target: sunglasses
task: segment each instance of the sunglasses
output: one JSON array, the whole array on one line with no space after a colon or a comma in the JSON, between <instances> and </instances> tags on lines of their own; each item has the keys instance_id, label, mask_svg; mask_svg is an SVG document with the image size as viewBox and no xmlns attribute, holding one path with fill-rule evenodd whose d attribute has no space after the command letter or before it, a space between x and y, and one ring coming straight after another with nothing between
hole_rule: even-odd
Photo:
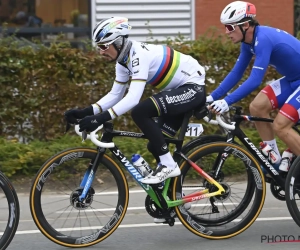
<instances>
[{"instance_id":1,"label":"sunglasses","mask_svg":"<svg viewBox=\"0 0 300 250\"><path fill-rule=\"evenodd\" d=\"M249 20L244 22L233 24L226 24L225 27L228 32L233 32L235 30L235 26L237 26L251 21Z\"/></svg>"},{"instance_id":2,"label":"sunglasses","mask_svg":"<svg viewBox=\"0 0 300 250\"><path fill-rule=\"evenodd\" d=\"M101 51L105 51L109 49L109 46L119 38L118 36L117 38L109 42L104 44L99 44L101 43L97 44L97 46Z\"/></svg>"}]
</instances>

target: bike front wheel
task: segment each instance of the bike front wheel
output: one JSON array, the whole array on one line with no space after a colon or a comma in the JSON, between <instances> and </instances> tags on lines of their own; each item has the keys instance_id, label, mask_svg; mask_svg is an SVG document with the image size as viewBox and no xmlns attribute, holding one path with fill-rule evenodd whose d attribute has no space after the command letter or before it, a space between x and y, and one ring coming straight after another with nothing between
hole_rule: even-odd
<instances>
[{"instance_id":1,"label":"bike front wheel","mask_svg":"<svg viewBox=\"0 0 300 250\"><path fill-rule=\"evenodd\" d=\"M188 230L199 236L210 239L225 239L235 236L244 231L251 226L259 215L263 207L266 191L266 186L263 174L258 163L252 155L242 147L236 144L224 142L214 142L199 147L187 157L199 166L208 174L215 177L215 180L224 188L225 194L206 198L205 194L195 198L195 201L191 203L191 208L187 210L185 206L182 205L175 208L178 218ZM216 191L216 186L210 183L191 167L187 161L180 165L181 171L181 176L175 178L173 184L172 193L173 199L182 199L181 194L187 195L191 195L202 191L208 189L210 193Z\"/></svg>"},{"instance_id":2,"label":"bike front wheel","mask_svg":"<svg viewBox=\"0 0 300 250\"><path fill-rule=\"evenodd\" d=\"M101 160L90 187L84 200L79 198L83 191L83 187L80 184L88 168L96 158L97 154L97 149L79 148L74 148L58 153L47 161L38 172L33 183L30 194L30 207L32 216L35 223L41 232L50 240L62 246L75 248L91 246L102 241L112 234L117 228L123 219L127 209L129 198L128 184L125 176L121 169L108 155L104 154Z\"/></svg>"},{"instance_id":3,"label":"bike front wheel","mask_svg":"<svg viewBox=\"0 0 300 250\"><path fill-rule=\"evenodd\" d=\"M286 178L285 189L285 194L287 206L290 213L292 217L298 226L300 227L300 157L299 155L290 168Z\"/></svg>"},{"instance_id":4,"label":"bike front wheel","mask_svg":"<svg viewBox=\"0 0 300 250\"><path fill-rule=\"evenodd\" d=\"M19 223L19 219L20 211L18 198L15 190L12 184L4 174L0 172L0 195L1 199L0 206L0 221L2 221L5 223L0 223L0 249L2 250L6 249L12 240L16 232Z\"/></svg>"}]
</instances>

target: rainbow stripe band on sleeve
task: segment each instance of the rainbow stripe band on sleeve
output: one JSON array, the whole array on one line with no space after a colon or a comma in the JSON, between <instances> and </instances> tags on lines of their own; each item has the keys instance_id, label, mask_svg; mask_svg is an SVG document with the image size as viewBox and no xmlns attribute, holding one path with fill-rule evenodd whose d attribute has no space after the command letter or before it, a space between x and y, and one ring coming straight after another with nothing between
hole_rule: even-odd
<instances>
[{"instance_id":1,"label":"rainbow stripe band on sleeve","mask_svg":"<svg viewBox=\"0 0 300 250\"><path fill-rule=\"evenodd\" d=\"M160 90L165 88L170 82L174 76L179 66L180 60L180 53L168 47L164 46L164 56L162 61L157 72L153 77L153 78L146 83L150 84Z\"/></svg>"},{"instance_id":2,"label":"rainbow stripe band on sleeve","mask_svg":"<svg viewBox=\"0 0 300 250\"><path fill-rule=\"evenodd\" d=\"M115 109L111 108L109 109L108 110L108 111L111 117L111 119L115 119L117 116L118 118L118 116L114 110Z\"/></svg>"},{"instance_id":3,"label":"rainbow stripe band on sleeve","mask_svg":"<svg viewBox=\"0 0 300 250\"><path fill-rule=\"evenodd\" d=\"M122 82L115 80L113 81L119 84L124 85L128 83L126 82Z\"/></svg>"}]
</instances>

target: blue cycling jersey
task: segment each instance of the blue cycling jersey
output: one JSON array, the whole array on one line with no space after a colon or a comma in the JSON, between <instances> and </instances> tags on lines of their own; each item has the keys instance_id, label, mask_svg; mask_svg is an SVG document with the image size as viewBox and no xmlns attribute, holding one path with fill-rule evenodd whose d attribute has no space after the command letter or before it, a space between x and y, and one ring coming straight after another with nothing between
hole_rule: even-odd
<instances>
[{"instance_id":1,"label":"blue cycling jersey","mask_svg":"<svg viewBox=\"0 0 300 250\"><path fill-rule=\"evenodd\" d=\"M244 98L257 88L261 83L268 66L268 65L272 66L281 74L286 77L287 80L293 89L296 89L300 84L300 41L289 33L275 28L264 26L257 26L255 29L252 44L241 43L241 47L240 54L235 65L231 71L226 77L217 89L213 91L211 95L214 100L218 100L237 84L241 78L253 55L255 55L255 61L250 75L246 81L242 83L242 85L229 95L225 97L225 101L230 105Z\"/></svg>"}]
</instances>

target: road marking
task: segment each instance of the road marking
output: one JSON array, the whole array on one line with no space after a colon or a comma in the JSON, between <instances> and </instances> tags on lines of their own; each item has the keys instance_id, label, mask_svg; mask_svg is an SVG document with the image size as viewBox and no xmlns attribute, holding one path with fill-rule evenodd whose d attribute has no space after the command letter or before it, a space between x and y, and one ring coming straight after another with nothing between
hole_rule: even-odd
<instances>
[{"instance_id":1,"label":"road marking","mask_svg":"<svg viewBox=\"0 0 300 250\"><path fill-rule=\"evenodd\" d=\"M169 224L165 224L147 223L141 223L139 224L129 224L121 225L117 228L132 228L149 227L162 226L166 226ZM259 218L254 222L267 221L271 221L292 220L292 217L269 217L267 218ZM90 230L95 230L99 229L98 225L97 227L92 227L70 228L56 229L61 232L67 231L71 231ZM37 234L41 232L38 230L19 230L15 233L18 235L35 234ZM175 222L175 225L181 225L181 222ZM0 235L4 234L2 233L4 232L0 232ZM239 220L234 220L237 221Z\"/></svg>"},{"instance_id":2,"label":"road marking","mask_svg":"<svg viewBox=\"0 0 300 250\"><path fill-rule=\"evenodd\" d=\"M194 186L196 187L183 188L183 190L197 190L202 189L200 190L206 189L202 186ZM116 191L112 191L114 192L107 192L95 193L99 195L114 194L118 194L118 192ZM144 193L146 192L142 189L138 189L140 190L130 190L129 193Z\"/></svg>"},{"instance_id":3,"label":"road marking","mask_svg":"<svg viewBox=\"0 0 300 250\"><path fill-rule=\"evenodd\" d=\"M117 191L112 191L110 192L105 192L95 193L95 195L99 196L112 195L116 195L120 193ZM138 189L140 190L130 190L129 193L130 194L143 193L148 194L142 189ZM205 188L201 187L192 187L188 188L184 188L183 190L202 190ZM69 197L69 195L56 195L53 193L49 193L49 195L55 195L57 197Z\"/></svg>"},{"instance_id":4,"label":"road marking","mask_svg":"<svg viewBox=\"0 0 300 250\"><path fill-rule=\"evenodd\" d=\"M114 211L117 209L115 208L105 208L101 209L97 209L85 210L85 213L92 212L101 212L110 211ZM127 210L144 210L145 208L145 206L141 206L143 207L128 207ZM60 214L65 213L78 213L78 210L74 210L70 211L58 211L54 213L56 213ZM215 205L228 205L237 204L239 203L215 203ZM207 206L207 204L195 204L191 206L194 207L198 207Z\"/></svg>"}]
</instances>

